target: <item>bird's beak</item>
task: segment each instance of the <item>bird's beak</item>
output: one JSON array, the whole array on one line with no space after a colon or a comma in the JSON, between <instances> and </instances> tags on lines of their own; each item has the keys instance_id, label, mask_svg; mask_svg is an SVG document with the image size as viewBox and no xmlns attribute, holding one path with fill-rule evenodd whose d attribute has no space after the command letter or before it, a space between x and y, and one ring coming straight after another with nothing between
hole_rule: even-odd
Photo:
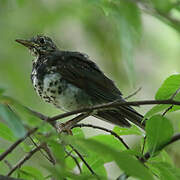
<instances>
[{"instance_id":1,"label":"bird's beak","mask_svg":"<svg viewBox=\"0 0 180 180\"><path fill-rule=\"evenodd\" d=\"M33 43L33 42L28 40L16 39L15 41L25 46L26 47L31 48L35 47L35 43Z\"/></svg>"}]
</instances>

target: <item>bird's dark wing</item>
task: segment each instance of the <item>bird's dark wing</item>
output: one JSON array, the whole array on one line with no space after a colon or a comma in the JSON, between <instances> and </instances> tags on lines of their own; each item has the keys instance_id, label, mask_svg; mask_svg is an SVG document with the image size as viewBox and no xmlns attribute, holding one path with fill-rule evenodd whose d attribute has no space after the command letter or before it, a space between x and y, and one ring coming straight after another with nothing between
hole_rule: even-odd
<instances>
[{"instance_id":1,"label":"bird's dark wing","mask_svg":"<svg viewBox=\"0 0 180 180\"><path fill-rule=\"evenodd\" d=\"M56 67L58 67L58 70L63 78L69 82L82 89L93 98L100 101L101 102L107 102L119 99L121 99L121 93L115 85L112 80L105 76L103 72L98 68L96 64L88 59L86 55L76 52L68 52L64 51L66 52L60 52L53 56L53 60L57 63Z\"/></svg>"}]
</instances>

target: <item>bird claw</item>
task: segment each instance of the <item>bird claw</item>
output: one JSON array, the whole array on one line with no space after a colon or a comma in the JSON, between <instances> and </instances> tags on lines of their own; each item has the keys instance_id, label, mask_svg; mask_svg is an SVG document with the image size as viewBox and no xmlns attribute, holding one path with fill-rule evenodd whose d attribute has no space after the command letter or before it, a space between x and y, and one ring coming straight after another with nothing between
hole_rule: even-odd
<instances>
[{"instance_id":1,"label":"bird claw","mask_svg":"<svg viewBox=\"0 0 180 180\"><path fill-rule=\"evenodd\" d=\"M69 122L65 122L67 123L58 123L56 124L57 132L60 133L65 133L69 135L73 135L71 128L71 126Z\"/></svg>"}]
</instances>

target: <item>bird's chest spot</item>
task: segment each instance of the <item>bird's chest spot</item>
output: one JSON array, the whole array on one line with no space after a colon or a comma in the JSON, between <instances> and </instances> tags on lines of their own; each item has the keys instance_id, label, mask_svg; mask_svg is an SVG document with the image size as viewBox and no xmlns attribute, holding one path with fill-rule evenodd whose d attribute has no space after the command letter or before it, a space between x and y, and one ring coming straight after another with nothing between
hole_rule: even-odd
<instances>
[{"instance_id":1,"label":"bird's chest spot","mask_svg":"<svg viewBox=\"0 0 180 180\"><path fill-rule=\"evenodd\" d=\"M45 75L43 82L43 95L42 97L45 101L53 103L56 107L61 108L68 111L69 110L76 109L78 106L78 96L80 89L68 83L63 79L59 73L55 73L51 74Z\"/></svg>"},{"instance_id":2,"label":"bird's chest spot","mask_svg":"<svg viewBox=\"0 0 180 180\"><path fill-rule=\"evenodd\" d=\"M59 97L59 95L61 95L65 87L63 81L63 79L62 79L60 74L58 73L51 73L53 74L49 74L45 75L42 84L43 82L43 94L42 98L46 101L48 102L52 102L54 105L55 103Z\"/></svg>"}]
</instances>

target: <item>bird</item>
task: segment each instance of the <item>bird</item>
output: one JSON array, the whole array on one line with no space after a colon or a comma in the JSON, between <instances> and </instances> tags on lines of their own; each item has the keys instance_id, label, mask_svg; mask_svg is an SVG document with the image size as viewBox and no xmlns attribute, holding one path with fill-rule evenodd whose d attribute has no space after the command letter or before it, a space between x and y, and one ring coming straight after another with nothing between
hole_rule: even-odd
<instances>
[{"instance_id":1,"label":"bird","mask_svg":"<svg viewBox=\"0 0 180 180\"><path fill-rule=\"evenodd\" d=\"M101 104L117 101L121 102L125 102L120 91L112 80L106 76L102 70L98 67L96 63L91 60L88 55L79 52L73 51L67 51L59 49L49 36L41 35L37 35L28 40L22 39L16 39L16 43L17 42L26 47L27 47L34 58L32 64L31 80L35 90L40 97L46 102L53 104L57 108L61 109L66 112ZM143 116L140 114L130 106L119 106L119 107L101 110L99 111L94 111L93 116L100 119L118 126L125 127L131 127L132 123L143 129L145 128L145 121L143 121Z\"/></svg>"}]
</instances>

